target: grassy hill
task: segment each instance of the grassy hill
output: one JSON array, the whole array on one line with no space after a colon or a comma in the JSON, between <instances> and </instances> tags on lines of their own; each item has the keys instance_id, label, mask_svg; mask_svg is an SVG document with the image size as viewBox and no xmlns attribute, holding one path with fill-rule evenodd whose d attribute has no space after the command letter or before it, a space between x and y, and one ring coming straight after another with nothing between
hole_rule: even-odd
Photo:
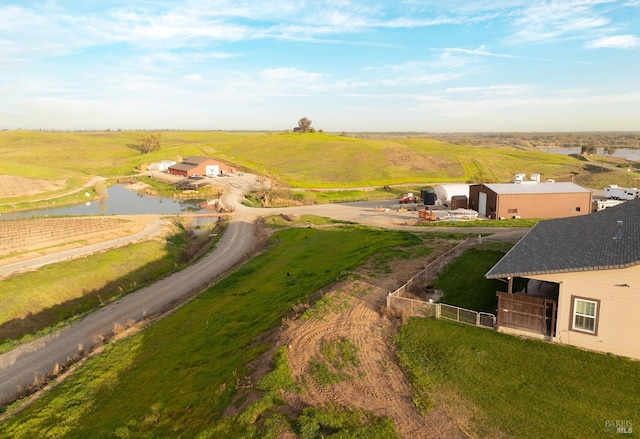
<instances>
[{"instance_id":1,"label":"grassy hill","mask_svg":"<svg viewBox=\"0 0 640 439\"><path fill-rule=\"evenodd\" d=\"M134 175L138 166L165 159L178 161L189 155L207 155L226 162L241 170L266 176L276 181L279 188L309 189L345 189L340 196L325 200L317 193L298 194L298 198L312 198L311 202L325 202L364 199L362 194L350 195L348 191L359 188L404 185L416 188L448 182L467 182L474 183L511 182L515 173L540 173L543 179L570 181L592 188L600 188L613 183L626 187L636 187L640 178L634 163L608 157L580 158L544 152L531 148L491 143L453 143L425 137L394 135L370 137L351 137L319 133L310 133L162 131L162 149L144 155L136 148L139 136L146 133L133 131L85 132L50 132L0 131L0 175L13 175L56 182L57 190L19 198L0 198L0 205L34 201L61 194L87 183L92 176L99 175L109 178ZM72 203L75 199L68 199L59 203Z\"/></svg>"}]
</instances>

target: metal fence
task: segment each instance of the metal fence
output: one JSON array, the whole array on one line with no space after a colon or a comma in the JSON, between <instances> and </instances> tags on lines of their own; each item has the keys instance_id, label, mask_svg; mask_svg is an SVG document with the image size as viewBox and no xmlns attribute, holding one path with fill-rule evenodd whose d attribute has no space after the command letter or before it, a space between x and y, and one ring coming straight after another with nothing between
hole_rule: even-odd
<instances>
[{"instance_id":1,"label":"metal fence","mask_svg":"<svg viewBox=\"0 0 640 439\"><path fill-rule=\"evenodd\" d=\"M483 327L491 328L491 329L495 328L496 317L492 314L484 312L479 312L451 305L440 303L437 304L436 318L441 318L460 322Z\"/></svg>"},{"instance_id":2,"label":"metal fence","mask_svg":"<svg viewBox=\"0 0 640 439\"><path fill-rule=\"evenodd\" d=\"M406 283L387 296L387 307L409 317L418 317L441 318L487 328L495 328L496 317L491 313L480 312L442 303L437 303L404 297L413 291L422 290L445 266L472 246L482 242L482 240L468 239L439 257Z\"/></svg>"},{"instance_id":3,"label":"metal fence","mask_svg":"<svg viewBox=\"0 0 640 439\"><path fill-rule=\"evenodd\" d=\"M403 315L410 317L415 317L438 318L455 321L481 327L495 329L496 317L492 313L480 312L442 303L429 302L397 296L391 296L391 292L387 300L388 306Z\"/></svg>"},{"instance_id":4,"label":"metal fence","mask_svg":"<svg viewBox=\"0 0 640 439\"><path fill-rule=\"evenodd\" d=\"M452 249L441 255L408 281L393 294L402 289L400 296L404 295L406 293L422 292L425 286L433 279L451 262L471 247L477 244L477 240L474 238L468 238Z\"/></svg>"}]
</instances>

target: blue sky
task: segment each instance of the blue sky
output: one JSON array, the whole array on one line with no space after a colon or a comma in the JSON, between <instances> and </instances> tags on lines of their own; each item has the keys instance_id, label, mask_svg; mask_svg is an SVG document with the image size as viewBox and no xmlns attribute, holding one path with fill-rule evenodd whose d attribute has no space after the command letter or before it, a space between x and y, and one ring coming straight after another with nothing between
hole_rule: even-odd
<instances>
[{"instance_id":1,"label":"blue sky","mask_svg":"<svg viewBox=\"0 0 640 439\"><path fill-rule=\"evenodd\" d=\"M216 0L174 1L152 0L0 1L0 129L175 129L282 130L294 127L302 116L310 118L314 127L328 132L391 131L451 132L506 131L640 131L640 0L577 0L555 1L517 0L417 0L397 1L343 0Z\"/></svg>"}]
</instances>

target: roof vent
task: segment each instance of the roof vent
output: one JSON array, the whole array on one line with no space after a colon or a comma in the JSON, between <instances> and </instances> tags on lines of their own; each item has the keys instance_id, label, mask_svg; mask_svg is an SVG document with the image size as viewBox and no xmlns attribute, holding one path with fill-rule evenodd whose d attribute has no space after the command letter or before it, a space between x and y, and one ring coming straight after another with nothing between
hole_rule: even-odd
<instances>
[{"instance_id":1,"label":"roof vent","mask_svg":"<svg viewBox=\"0 0 640 439\"><path fill-rule=\"evenodd\" d=\"M621 239L622 235L622 229L623 221L619 220L618 219L615 233L615 235L613 239Z\"/></svg>"}]
</instances>

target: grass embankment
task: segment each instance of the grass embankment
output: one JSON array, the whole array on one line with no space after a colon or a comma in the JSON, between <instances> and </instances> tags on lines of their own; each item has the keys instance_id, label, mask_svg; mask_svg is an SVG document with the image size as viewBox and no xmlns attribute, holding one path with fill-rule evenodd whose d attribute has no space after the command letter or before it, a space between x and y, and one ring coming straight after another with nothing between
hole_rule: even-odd
<instances>
[{"instance_id":1,"label":"grass embankment","mask_svg":"<svg viewBox=\"0 0 640 439\"><path fill-rule=\"evenodd\" d=\"M13 276L2 281L0 292L0 352L7 351L17 344L28 341L41 331L54 329L70 320L82 315L182 268L194 257L200 255L212 242L210 237L201 238L184 229L176 228L173 233L164 240L155 240L134 244L81 258L44 266L35 271Z\"/></svg>"},{"instance_id":2,"label":"grass embankment","mask_svg":"<svg viewBox=\"0 0 640 439\"><path fill-rule=\"evenodd\" d=\"M426 227L444 227L442 226L461 228L477 227L506 228L531 228L541 220L539 219L510 219L500 220L486 219L488 220L480 219L475 220L466 220L450 221L420 222L415 225Z\"/></svg>"},{"instance_id":3,"label":"grass embankment","mask_svg":"<svg viewBox=\"0 0 640 439\"><path fill-rule=\"evenodd\" d=\"M416 404L424 409L435 405L442 407L473 437L485 437L542 438L592 438L617 436L608 423L618 421L631 422L635 431L640 414L640 363L619 357L584 351L571 347L524 339L467 325L435 319L411 319L397 337L399 360L409 374L415 393Z\"/></svg>"},{"instance_id":4,"label":"grass embankment","mask_svg":"<svg viewBox=\"0 0 640 439\"><path fill-rule=\"evenodd\" d=\"M309 296L332 282L345 276L374 255L378 261L372 266L382 270L394 253L411 258L412 251L395 252L394 248L422 251L428 244L411 233L382 231L353 226L334 229L298 228L275 232L270 247L171 315L147 328L144 332L107 346L103 354L90 360L73 376L22 412L15 415L2 425L3 433L11 437L83 437L121 436L193 437L202 432L204 437L215 435L206 433L216 424L235 392L236 381L246 373L246 366L268 347L255 339L275 326L289 312L293 304L307 300ZM255 418L229 427L228 437L236 437L255 428L270 428L261 423L270 418L266 412L254 426Z\"/></svg>"}]
</instances>

